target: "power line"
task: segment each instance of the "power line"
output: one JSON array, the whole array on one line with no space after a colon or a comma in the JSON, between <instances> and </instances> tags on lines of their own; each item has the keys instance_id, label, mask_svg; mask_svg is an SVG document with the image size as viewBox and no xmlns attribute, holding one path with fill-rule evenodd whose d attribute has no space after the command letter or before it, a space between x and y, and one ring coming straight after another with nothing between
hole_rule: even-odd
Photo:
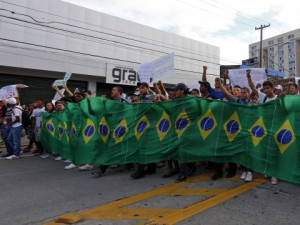
<instances>
[{"instance_id":1,"label":"power line","mask_svg":"<svg viewBox=\"0 0 300 225\"><path fill-rule=\"evenodd\" d=\"M77 39L84 40L96 43L104 44L105 43L107 45L120 47L126 49L143 53L146 53L155 56L161 56L161 54L154 54L149 51L145 51L138 49L131 48L126 46L119 45L108 43L101 41L90 40L85 38L76 37L71 35L62 34L54 32L47 31L40 29L29 26L24 25L21 27L31 28L29 29L39 30L45 32L49 32L54 34L61 35L74 38ZM189 64L199 66L199 64L196 64L191 62L183 61L176 59L177 62L180 62ZM5 21L2 21L0 20L2 22L18 26L22 26L19 24L13 23ZM56 38L56 39L61 40L63 39L60 39ZM91 45L89 46L94 47L96 46L91 46ZM153 49L152 51L154 51ZM217 65L219 65L218 63Z\"/></svg>"},{"instance_id":2,"label":"power line","mask_svg":"<svg viewBox=\"0 0 300 225\"><path fill-rule=\"evenodd\" d=\"M68 50L55 48L47 46L39 45L30 43L22 42L14 40L7 39L1 38L0 39L1 40L18 43L31 45L37 47L42 47L51 49L58 50L66 52L75 53L82 55L92 56L94 57L105 58L107 57L104 57L96 55L88 54L80 52L70 51ZM201 73L200 72L196 72L187 70L180 69L178 68L174 68L175 70L185 72L197 74ZM139 64L139 62L137 62L127 61L129 62L137 64ZM212 74L206 74L208 75L217 76L219 75ZM46 52L54 54L55 52L44 51ZM22 47L16 46L13 47L16 48L21 48L22 50ZM33 49L27 48L27 50L35 50L37 49ZM122 66L128 66L128 64L122 64ZM105 68L97 67L95 68L103 69ZM107 63L108 62L102 61L99 62ZM55 61L55 60L48 59L51 61ZM124 61L126 60L121 60L117 59L120 61ZM56 61L58 62L62 63L61 62L61 61ZM133 66L137 66L135 65L130 65ZM35 57L33 58L37 58L39 57ZM82 65L85 66L87 65ZM9 53L11 53L10 51ZM114 58L113 60L115 60ZM72 62L71 64L73 64ZM79 65L78 63L77 65ZM119 65L121 65L120 63ZM116 66L118 66L117 64Z\"/></svg>"},{"instance_id":3,"label":"power line","mask_svg":"<svg viewBox=\"0 0 300 225\"><path fill-rule=\"evenodd\" d=\"M0 16L5 18L23 22L35 25L49 28L70 33L92 38L100 40L104 40L106 41L115 43L129 46L134 47L140 48L141 49L153 51L152 49L147 48L130 44L126 44L118 41L108 40L110 39L102 38L85 34L74 31L64 29L51 26L37 23L31 22L26 20L22 20L17 18L1 15ZM183 56L179 55L175 55L178 57L184 58L201 62L210 63L218 65L221 65L215 63L206 61L204 60L200 60L193 58ZM156 50L154 51L164 54L168 54L170 53L162 51ZM216 59L216 58L203 55L204 56L210 58Z\"/></svg>"},{"instance_id":4,"label":"power line","mask_svg":"<svg viewBox=\"0 0 300 225\"><path fill-rule=\"evenodd\" d=\"M153 45L160 47L166 48L172 48L170 47L165 46L167 45L175 46L178 47L182 48L180 49L173 48L171 49L175 49L179 51L186 52L192 54L199 55L211 58L217 57L215 56L211 56L207 54L205 55L197 53L195 53L191 51L186 51L180 46L169 44L168 44L161 42L159 43L163 43L163 45L159 45L132 38L128 38L123 36L115 35L116 34L107 33L90 29L78 26L60 22L56 21L45 22L39 21L27 14L19 13L17 13L13 11L5 9L0 9L0 10L7 11L13 14L20 15L28 17L37 23L46 24L44 25L51 24L59 24L73 27L77 28L91 31L117 37L135 41L148 44ZM30 9L36 11L52 15L59 16L57 15L45 12L22 6L16 4L8 3L4 1L0 1L5 3L15 5L21 7ZM115 30L106 28L98 26L96 27L98 27L114 31L117 31ZM222 60L230 62L230 60L224 58ZM155 42L160 42L158 41L146 38L147 39ZM144 37L138 36L136 36L144 39L146 39ZM71 18L63 17L61 18L69 19ZM128 33L122 32L121 33L127 34L128 36ZM75 21L82 22L82 21L75 20ZM92 25L93 24L85 23L86 24ZM220 58L215 58L218 59Z\"/></svg>"}]
</instances>

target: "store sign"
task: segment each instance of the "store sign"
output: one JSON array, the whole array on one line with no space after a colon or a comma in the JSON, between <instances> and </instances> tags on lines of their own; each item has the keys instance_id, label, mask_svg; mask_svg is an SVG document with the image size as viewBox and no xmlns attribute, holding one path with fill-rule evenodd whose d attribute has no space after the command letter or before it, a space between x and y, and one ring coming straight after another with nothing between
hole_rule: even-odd
<instances>
[{"instance_id":1,"label":"store sign","mask_svg":"<svg viewBox=\"0 0 300 225\"><path fill-rule=\"evenodd\" d=\"M135 70L132 68L127 67L115 66L108 65L107 70L106 83L109 83L123 85L129 85L136 86L138 81L138 76L136 70Z\"/></svg>"}]
</instances>

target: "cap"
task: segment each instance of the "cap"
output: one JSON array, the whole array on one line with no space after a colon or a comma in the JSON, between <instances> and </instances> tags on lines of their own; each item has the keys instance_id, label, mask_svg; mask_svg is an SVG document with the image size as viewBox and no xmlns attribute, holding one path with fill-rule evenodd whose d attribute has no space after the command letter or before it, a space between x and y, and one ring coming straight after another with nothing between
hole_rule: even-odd
<instances>
[{"instance_id":1,"label":"cap","mask_svg":"<svg viewBox=\"0 0 300 225\"><path fill-rule=\"evenodd\" d=\"M17 103L16 99L14 98L10 98L6 100L7 104L14 105Z\"/></svg>"},{"instance_id":2,"label":"cap","mask_svg":"<svg viewBox=\"0 0 300 225\"><path fill-rule=\"evenodd\" d=\"M207 81L199 81L200 86L201 84L208 88L209 90L211 87L211 86L209 82Z\"/></svg>"},{"instance_id":3,"label":"cap","mask_svg":"<svg viewBox=\"0 0 300 225\"><path fill-rule=\"evenodd\" d=\"M188 89L186 85L183 83L179 83L172 89L173 91L182 90L186 91Z\"/></svg>"},{"instance_id":4,"label":"cap","mask_svg":"<svg viewBox=\"0 0 300 225\"><path fill-rule=\"evenodd\" d=\"M275 88L275 89L283 91L283 87L281 85L277 85Z\"/></svg>"}]
</instances>

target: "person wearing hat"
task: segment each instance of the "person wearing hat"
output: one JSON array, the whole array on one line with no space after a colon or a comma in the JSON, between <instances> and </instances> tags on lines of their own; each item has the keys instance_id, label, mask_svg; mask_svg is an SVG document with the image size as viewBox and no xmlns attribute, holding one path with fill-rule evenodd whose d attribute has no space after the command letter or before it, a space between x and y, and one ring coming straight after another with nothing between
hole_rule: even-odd
<instances>
[{"instance_id":1,"label":"person wearing hat","mask_svg":"<svg viewBox=\"0 0 300 225\"><path fill-rule=\"evenodd\" d=\"M274 90L274 94L278 96L278 97L282 97L286 95L285 94L283 90L283 87L281 85L277 85Z\"/></svg>"},{"instance_id":2,"label":"person wearing hat","mask_svg":"<svg viewBox=\"0 0 300 225\"><path fill-rule=\"evenodd\" d=\"M21 143L22 122L22 109L21 107L17 105L17 101L15 98L11 98L6 100L7 104L11 106L12 108L11 121L6 125L11 126L11 128L7 138L7 141L5 142L8 155L6 158L7 160L18 159L21 151L20 145Z\"/></svg>"}]
</instances>

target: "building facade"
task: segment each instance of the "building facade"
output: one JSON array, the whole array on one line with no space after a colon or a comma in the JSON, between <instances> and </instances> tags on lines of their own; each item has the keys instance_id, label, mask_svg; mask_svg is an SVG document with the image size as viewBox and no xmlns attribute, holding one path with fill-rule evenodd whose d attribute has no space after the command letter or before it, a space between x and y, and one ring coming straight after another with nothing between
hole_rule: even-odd
<instances>
[{"instance_id":1,"label":"building facade","mask_svg":"<svg viewBox=\"0 0 300 225\"><path fill-rule=\"evenodd\" d=\"M262 63L263 67L267 68L271 70L277 70L284 73L286 77L291 77L300 76L300 29L297 29L265 40L264 39L262 44L263 48L263 61ZM260 58L260 41L249 45L249 58L253 58L255 57Z\"/></svg>"},{"instance_id":2,"label":"building facade","mask_svg":"<svg viewBox=\"0 0 300 225\"><path fill-rule=\"evenodd\" d=\"M188 84L197 83L201 78L203 65L208 65L208 78L211 82L219 74L220 62L220 51L219 47L193 40L109 15L58 0L13 0L0 2L1 11L0 30L0 87L8 84L23 83L29 86L28 90L22 90L33 97L39 92L41 97L53 95L55 91L51 89L52 82L57 79L62 79L66 72L71 72L72 76L68 84L73 88L77 87L90 90L98 95L108 92L115 85L122 85L125 90L133 90L137 82L137 68L140 63L149 62L173 52L175 56L175 74L163 80L168 86L181 82Z\"/></svg>"}]
</instances>

